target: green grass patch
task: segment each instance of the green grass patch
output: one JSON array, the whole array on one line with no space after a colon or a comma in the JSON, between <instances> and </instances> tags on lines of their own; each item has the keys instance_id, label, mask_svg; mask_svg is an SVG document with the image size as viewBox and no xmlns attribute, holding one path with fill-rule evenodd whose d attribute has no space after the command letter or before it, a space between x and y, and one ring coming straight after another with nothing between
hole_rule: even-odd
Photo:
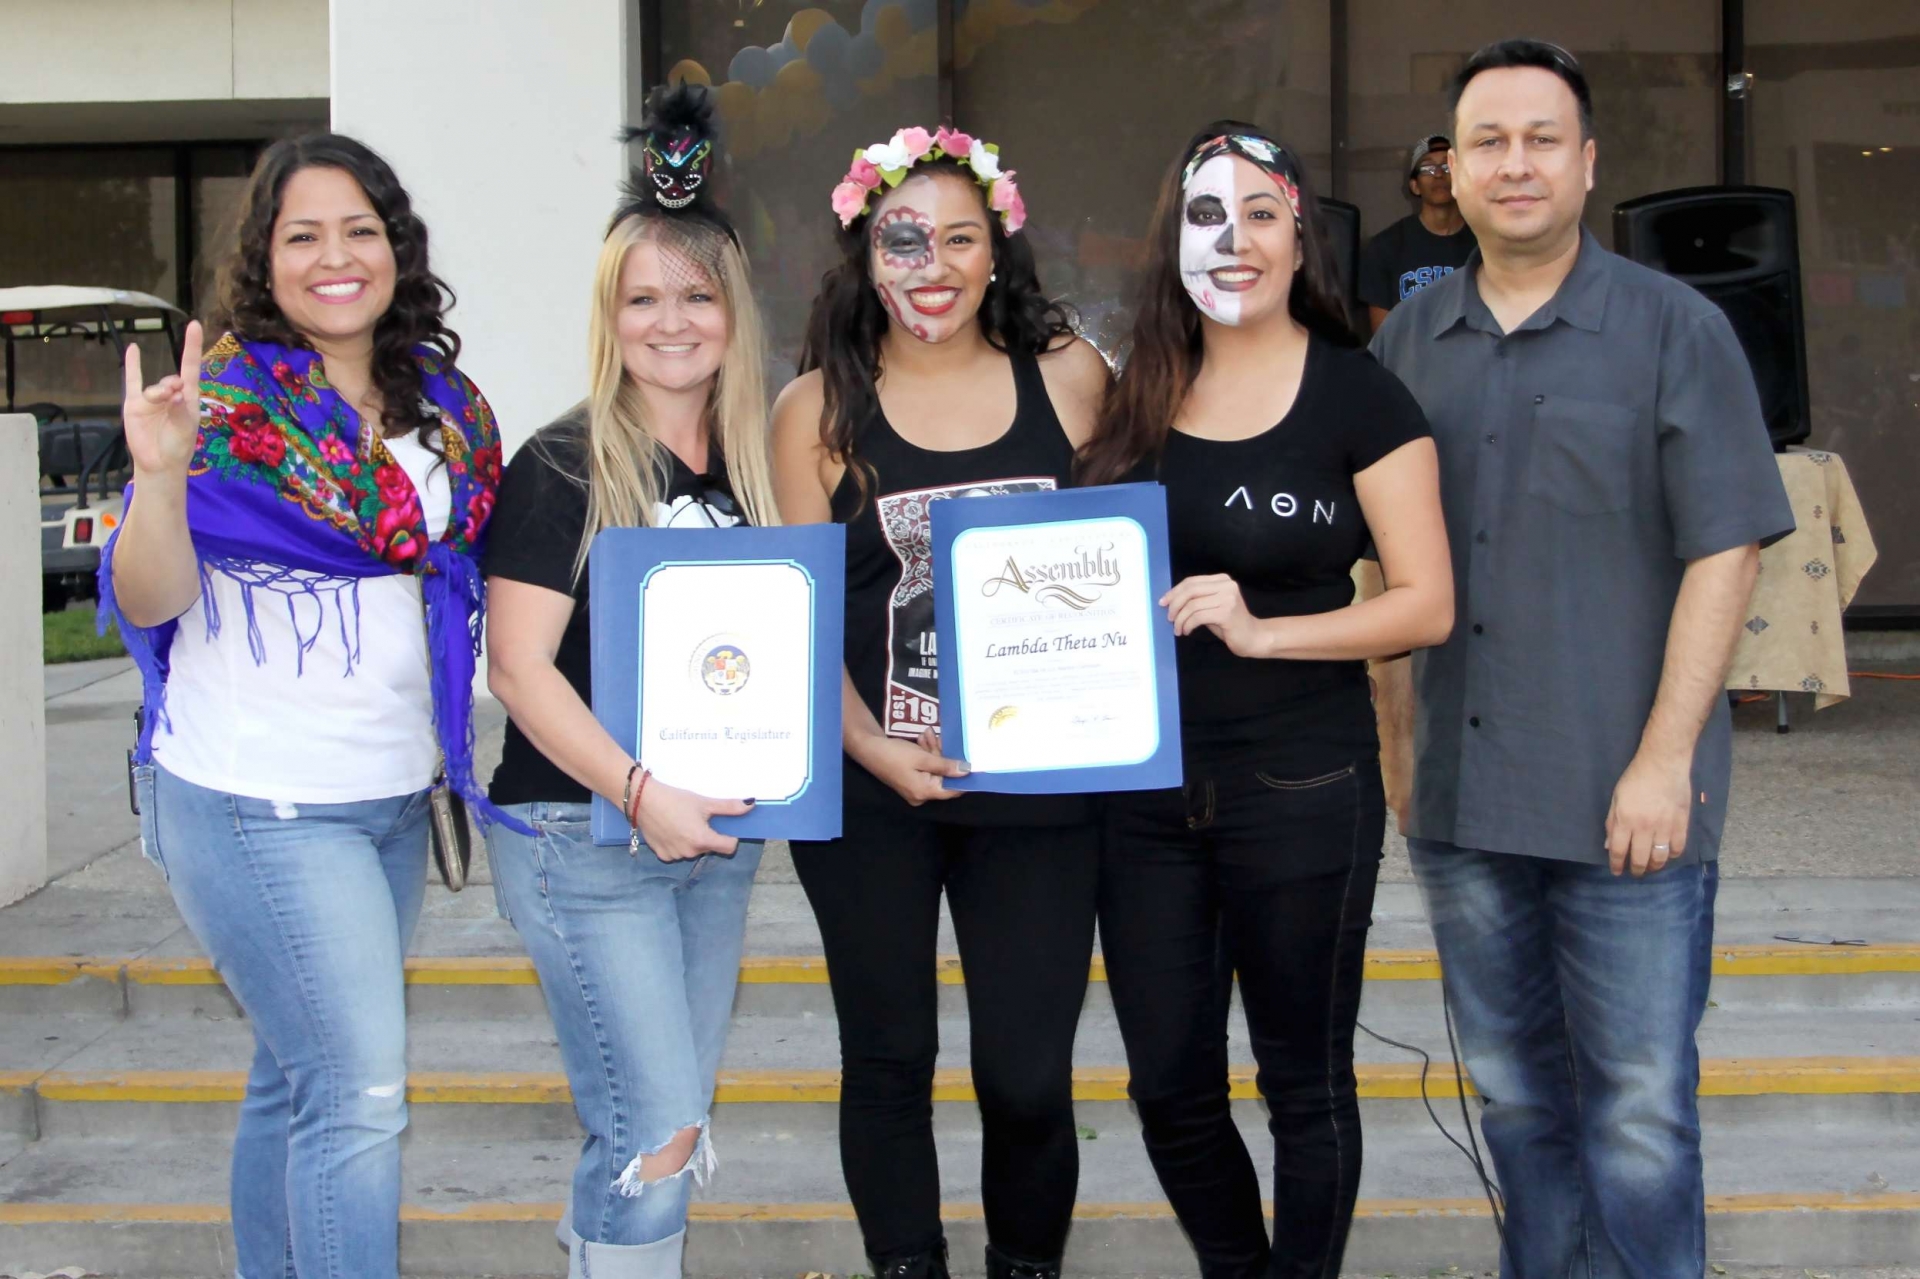
<instances>
[{"instance_id":1,"label":"green grass patch","mask_svg":"<svg viewBox=\"0 0 1920 1279\"><path fill-rule=\"evenodd\" d=\"M91 601L59 612L43 614L44 662L54 664L124 656L125 650L117 633L111 629L105 636L95 634L95 611Z\"/></svg>"}]
</instances>

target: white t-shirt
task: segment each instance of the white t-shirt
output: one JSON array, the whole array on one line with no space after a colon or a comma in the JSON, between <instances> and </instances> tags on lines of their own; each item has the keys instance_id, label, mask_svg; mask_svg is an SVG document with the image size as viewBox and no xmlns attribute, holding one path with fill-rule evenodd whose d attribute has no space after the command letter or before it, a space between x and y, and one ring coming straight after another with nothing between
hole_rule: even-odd
<instances>
[{"instance_id":1,"label":"white t-shirt","mask_svg":"<svg viewBox=\"0 0 1920 1279\"><path fill-rule=\"evenodd\" d=\"M165 708L167 719L153 736L154 756L169 772L197 786L238 795L294 803L346 803L410 794L434 782L440 755L433 728L429 661L419 580L405 573L366 578L340 589L330 584L312 594L288 593L284 587L245 587L226 574L213 572L210 587L221 624L217 635L209 639L204 599L183 614L172 646ZM439 539L450 519L451 493L446 467L410 433L384 442L419 494L430 538ZM257 663L249 643L246 597L249 592L265 658ZM349 674L348 646L354 639L357 613L358 649Z\"/></svg>"}]
</instances>

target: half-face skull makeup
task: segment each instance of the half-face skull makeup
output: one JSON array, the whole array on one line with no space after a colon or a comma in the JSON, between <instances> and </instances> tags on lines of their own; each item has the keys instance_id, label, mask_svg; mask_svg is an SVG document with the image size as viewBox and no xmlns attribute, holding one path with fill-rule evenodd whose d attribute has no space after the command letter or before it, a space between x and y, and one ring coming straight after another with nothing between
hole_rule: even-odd
<instances>
[{"instance_id":1,"label":"half-face skull makeup","mask_svg":"<svg viewBox=\"0 0 1920 1279\"><path fill-rule=\"evenodd\" d=\"M921 341L943 342L975 321L992 268L992 250L985 209L976 188L963 178L928 175L907 179L880 201L867 226L870 271L876 291L895 324Z\"/></svg>"},{"instance_id":2,"label":"half-face skull makeup","mask_svg":"<svg viewBox=\"0 0 1920 1279\"><path fill-rule=\"evenodd\" d=\"M1233 135L1216 138L1197 149L1183 177L1181 204L1180 267L1184 286L1198 309L1216 322L1234 326L1260 318L1287 300L1293 271L1299 267L1300 197L1289 154L1263 138Z\"/></svg>"},{"instance_id":3,"label":"half-face skull makeup","mask_svg":"<svg viewBox=\"0 0 1920 1279\"><path fill-rule=\"evenodd\" d=\"M668 209L681 209L692 203L705 179L712 152L712 142L692 130L655 131L646 135L643 150L643 164L646 177L652 184L655 200Z\"/></svg>"}]
</instances>

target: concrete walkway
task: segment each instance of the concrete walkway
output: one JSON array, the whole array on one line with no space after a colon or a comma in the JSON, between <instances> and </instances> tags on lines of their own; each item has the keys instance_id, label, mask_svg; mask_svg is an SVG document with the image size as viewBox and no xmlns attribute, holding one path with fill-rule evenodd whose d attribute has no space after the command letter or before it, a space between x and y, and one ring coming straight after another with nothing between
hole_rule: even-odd
<instances>
[{"instance_id":1,"label":"concrete walkway","mask_svg":"<svg viewBox=\"0 0 1920 1279\"><path fill-rule=\"evenodd\" d=\"M1792 732L1777 735L1772 699L1742 705L1735 710L1735 776L1722 871L1730 876L1863 878L1920 874L1920 681L1856 679L1853 699L1816 714L1810 697L1790 696ZM50 874L57 880L136 840L139 828L127 802L125 753L131 742L140 684L129 660L116 659L47 667ZM483 697L478 705L478 775L489 776L499 756L504 712L496 701ZM1410 882L1403 843L1390 833L1383 882ZM783 847L774 849L761 874L770 882L792 882ZM1920 672L1918 660L1896 666L1878 662L1857 665L1867 673Z\"/></svg>"}]
</instances>

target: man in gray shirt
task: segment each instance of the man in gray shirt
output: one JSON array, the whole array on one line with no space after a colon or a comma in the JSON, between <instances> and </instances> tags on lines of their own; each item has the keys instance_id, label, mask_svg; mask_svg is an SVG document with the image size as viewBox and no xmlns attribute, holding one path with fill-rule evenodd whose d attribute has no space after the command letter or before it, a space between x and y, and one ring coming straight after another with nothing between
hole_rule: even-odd
<instances>
[{"instance_id":1,"label":"man in gray shirt","mask_svg":"<svg viewBox=\"0 0 1920 1279\"><path fill-rule=\"evenodd\" d=\"M1706 1004L1718 855L1730 773L1730 727L1723 684L1764 545L1791 530L1793 522L1762 420L1751 370L1724 314L1691 288L1610 254L1580 224L1595 165L1590 93L1576 61L1557 46L1516 39L1481 49L1456 77L1452 186L1480 249L1465 267L1395 308L1372 346L1422 403L1435 434L1458 599L1453 638L1377 674L1388 782L1428 908L1467 1065L1486 1103L1481 1122L1507 1202L1503 1271L1507 1276L1698 1276L1705 1267L1695 1034Z\"/></svg>"}]
</instances>

